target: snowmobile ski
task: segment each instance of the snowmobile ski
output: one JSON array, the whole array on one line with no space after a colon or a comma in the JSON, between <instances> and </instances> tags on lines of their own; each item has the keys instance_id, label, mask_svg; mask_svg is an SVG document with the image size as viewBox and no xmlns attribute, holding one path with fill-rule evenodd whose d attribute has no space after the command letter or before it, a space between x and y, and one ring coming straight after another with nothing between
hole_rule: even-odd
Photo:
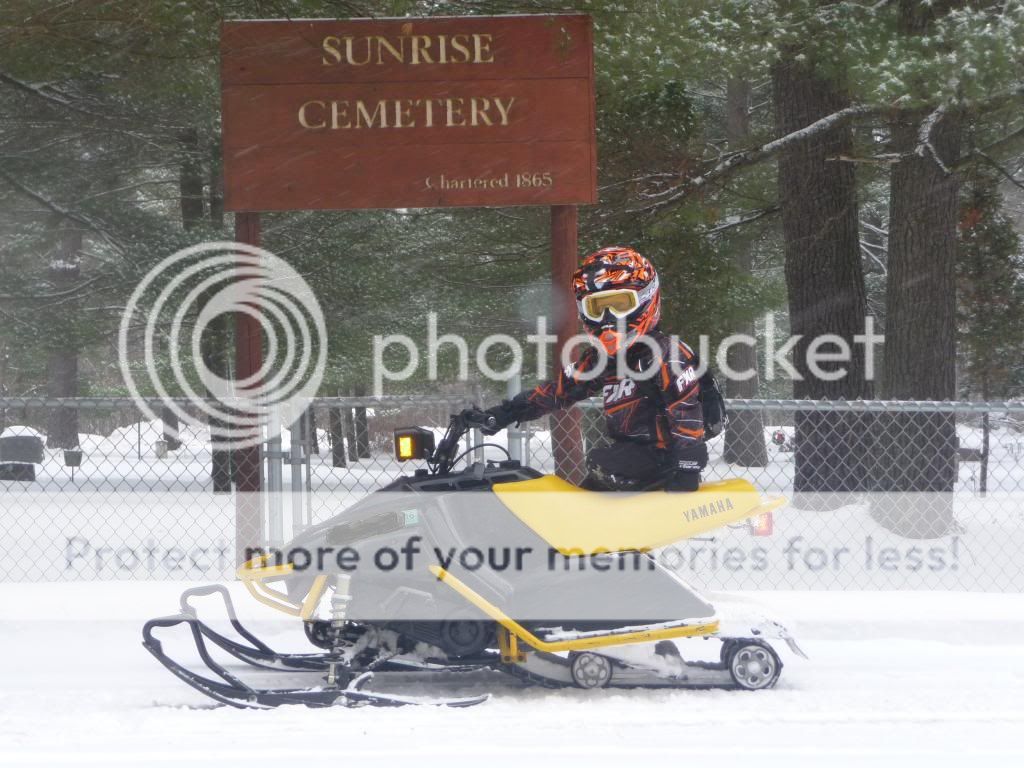
<instances>
[{"instance_id":1,"label":"snowmobile ski","mask_svg":"<svg viewBox=\"0 0 1024 768\"><path fill-rule=\"evenodd\" d=\"M311 707L348 706L374 706L389 707L415 705L467 707L482 703L489 698L489 694L466 697L429 699L371 691L365 687L373 678L373 671L363 672L343 687L335 682L316 687L269 689L250 686L214 659L205 643L213 635L230 647L239 645L211 629L192 614L181 614L151 620L143 626L143 646L174 675L193 688L220 703L237 708L264 709L289 704L299 704ZM206 668L220 679L212 678L193 671L164 653L161 643L153 634L154 630L174 627L182 624L189 626L196 649ZM310 654L308 661L318 663L319 667L276 667L253 662L243 654L235 656L258 668L276 671L328 671L328 680L347 678L343 662L337 662L342 668L342 677L337 679L332 664L324 654ZM257 639L253 638L265 656L289 656L275 653ZM252 637L239 623L238 628L248 637Z\"/></svg>"}]
</instances>

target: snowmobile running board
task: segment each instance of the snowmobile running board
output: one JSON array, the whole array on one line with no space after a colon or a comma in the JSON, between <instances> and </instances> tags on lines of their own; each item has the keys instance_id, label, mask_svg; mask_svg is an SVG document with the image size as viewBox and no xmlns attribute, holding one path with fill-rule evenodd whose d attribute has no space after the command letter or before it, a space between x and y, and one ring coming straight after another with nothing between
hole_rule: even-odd
<instances>
[{"instance_id":1,"label":"snowmobile running board","mask_svg":"<svg viewBox=\"0 0 1024 768\"><path fill-rule=\"evenodd\" d=\"M556 640L543 640L504 613L442 567L433 564L430 569L435 576L496 622L511 635L537 650L552 653L583 650L642 642L652 642L689 637L704 637L718 634L720 622L716 619L707 622L695 624L683 621L665 623L640 627L625 627L607 632L593 632L577 633L572 637Z\"/></svg>"}]
</instances>

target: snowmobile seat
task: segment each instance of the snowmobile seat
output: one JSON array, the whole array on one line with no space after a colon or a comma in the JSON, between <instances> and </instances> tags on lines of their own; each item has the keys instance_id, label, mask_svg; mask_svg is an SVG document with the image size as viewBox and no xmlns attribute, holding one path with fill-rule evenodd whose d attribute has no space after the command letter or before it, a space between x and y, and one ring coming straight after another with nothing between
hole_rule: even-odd
<instances>
[{"instance_id":1,"label":"snowmobile seat","mask_svg":"<svg viewBox=\"0 0 1024 768\"><path fill-rule=\"evenodd\" d=\"M555 476L544 476L536 479L494 485L493 490L504 506L548 543L564 555L588 555L604 552L645 551L703 534L715 529L765 513L786 503L784 497L765 501L751 483L740 478L702 484L698 491L690 493L672 493L661 490L637 493L616 493L585 490Z\"/></svg>"}]
</instances>

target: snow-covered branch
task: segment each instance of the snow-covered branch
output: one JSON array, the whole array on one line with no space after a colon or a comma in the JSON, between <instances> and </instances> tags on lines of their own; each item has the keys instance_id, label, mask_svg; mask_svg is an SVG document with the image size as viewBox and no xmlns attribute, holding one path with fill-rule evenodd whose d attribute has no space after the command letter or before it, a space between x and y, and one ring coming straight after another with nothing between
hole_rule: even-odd
<instances>
[{"instance_id":1,"label":"snow-covered branch","mask_svg":"<svg viewBox=\"0 0 1024 768\"><path fill-rule=\"evenodd\" d=\"M677 174L665 172L657 172L655 173L645 174L621 180L599 187L599 192L631 184L656 180L676 178Z\"/></svg>"},{"instance_id":2,"label":"snow-covered branch","mask_svg":"<svg viewBox=\"0 0 1024 768\"><path fill-rule=\"evenodd\" d=\"M891 108L874 105L853 105L826 116L802 128L768 142L758 147L726 154L707 172L690 178L675 186L652 194L647 197L662 197L658 201L636 210L649 212L664 208L713 182L726 177L740 169L756 164L785 150L804 143L821 134L846 123L855 118L885 113Z\"/></svg>"},{"instance_id":3,"label":"snow-covered branch","mask_svg":"<svg viewBox=\"0 0 1024 768\"><path fill-rule=\"evenodd\" d=\"M1024 181L1019 179L1007 169L999 163L987 153L981 150L974 150L973 154L982 159L1008 181L1018 188L1024 190Z\"/></svg>"},{"instance_id":4,"label":"snow-covered branch","mask_svg":"<svg viewBox=\"0 0 1024 768\"><path fill-rule=\"evenodd\" d=\"M953 170L958 170L982 154L992 156L996 153L1015 153L1024 149L1024 127L1021 127L979 149L975 149L960 157L953 165Z\"/></svg>"},{"instance_id":5,"label":"snow-covered branch","mask_svg":"<svg viewBox=\"0 0 1024 768\"><path fill-rule=\"evenodd\" d=\"M932 142L932 134L935 127L945 115L948 107L947 103L942 103L931 112L919 126L917 146L914 153L919 157L924 158L926 154L930 156L946 176L950 175L952 171L940 157Z\"/></svg>"},{"instance_id":6,"label":"snow-covered branch","mask_svg":"<svg viewBox=\"0 0 1024 768\"><path fill-rule=\"evenodd\" d=\"M888 230L883 229L865 220L861 220L860 225L869 231L883 237L888 238L889 234Z\"/></svg>"},{"instance_id":7,"label":"snow-covered branch","mask_svg":"<svg viewBox=\"0 0 1024 768\"><path fill-rule=\"evenodd\" d=\"M22 301L27 300L32 301L61 299L78 296L83 291L90 286L100 281L103 276L96 276L88 280L71 288L61 291L42 294L0 294L0 300L13 301Z\"/></svg>"},{"instance_id":8,"label":"snow-covered branch","mask_svg":"<svg viewBox=\"0 0 1024 768\"><path fill-rule=\"evenodd\" d=\"M776 213L780 210L779 206L776 204L740 217L727 217L726 221L712 228L701 233L701 236L711 236L733 228L742 226L756 221Z\"/></svg>"},{"instance_id":9,"label":"snow-covered branch","mask_svg":"<svg viewBox=\"0 0 1024 768\"><path fill-rule=\"evenodd\" d=\"M880 256L871 249L874 247L878 247L861 240L860 243L860 249L863 255L869 258L878 268L881 275L886 276L888 275L886 266L879 257Z\"/></svg>"},{"instance_id":10,"label":"snow-covered branch","mask_svg":"<svg viewBox=\"0 0 1024 768\"><path fill-rule=\"evenodd\" d=\"M901 161L906 155L899 153L880 153L880 154L864 157L841 154L833 157L826 158L827 161L838 162L845 162L861 164L880 165L892 165Z\"/></svg>"},{"instance_id":11,"label":"snow-covered branch","mask_svg":"<svg viewBox=\"0 0 1024 768\"><path fill-rule=\"evenodd\" d=\"M50 103L63 109L67 109L78 113L101 119L107 119L108 116L82 108L60 94L48 89L22 81L0 70L0 82L5 83L22 92L27 93Z\"/></svg>"},{"instance_id":12,"label":"snow-covered branch","mask_svg":"<svg viewBox=\"0 0 1024 768\"><path fill-rule=\"evenodd\" d=\"M27 186L0 168L0 177L16 190L39 203L57 215L79 224L91 231L102 236L107 243L117 250L123 252L124 248L109 232L106 227L92 219L88 215L70 210L52 200L43 194Z\"/></svg>"}]
</instances>

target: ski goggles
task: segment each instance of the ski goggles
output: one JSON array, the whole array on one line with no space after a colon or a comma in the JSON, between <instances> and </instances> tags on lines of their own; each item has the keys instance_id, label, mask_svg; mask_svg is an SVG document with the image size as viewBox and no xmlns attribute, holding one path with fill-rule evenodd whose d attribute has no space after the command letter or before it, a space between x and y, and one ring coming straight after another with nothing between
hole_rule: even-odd
<instances>
[{"instance_id":1,"label":"ski goggles","mask_svg":"<svg viewBox=\"0 0 1024 768\"><path fill-rule=\"evenodd\" d=\"M623 318L632 313L639 305L639 296L637 291L630 289L618 289L598 292L584 296L580 303L580 308L583 314L591 320L598 321L602 319L606 311L610 311L616 317Z\"/></svg>"},{"instance_id":2,"label":"ski goggles","mask_svg":"<svg viewBox=\"0 0 1024 768\"><path fill-rule=\"evenodd\" d=\"M586 295L578 302L580 314L593 321L599 321L603 318L606 311L610 311L616 318L626 318L632 313L644 302L650 300L658 290L658 282L656 278L641 291L630 289L617 289L594 292Z\"/></svg>"}]
</instances>

